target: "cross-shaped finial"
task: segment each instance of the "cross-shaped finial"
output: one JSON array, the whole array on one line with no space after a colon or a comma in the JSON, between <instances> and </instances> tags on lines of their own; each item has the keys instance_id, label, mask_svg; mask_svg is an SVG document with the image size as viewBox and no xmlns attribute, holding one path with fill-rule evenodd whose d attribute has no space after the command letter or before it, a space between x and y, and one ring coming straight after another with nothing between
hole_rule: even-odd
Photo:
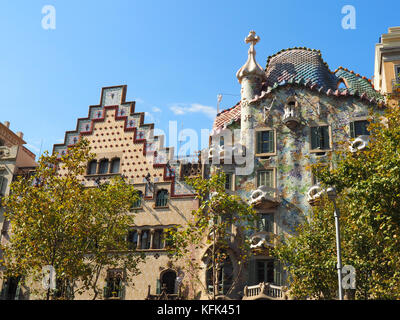
<instances>
[{"instance_id":1,"label":"cross-shaped finial","mask_svg":"<svg viewBox=\"0 0 400 320\"><path fill-rule=\"evenodd\" d=\"M260 39L260 37L255 35L256 34L255 31L251 30L249 33L249 34L245 39L245 43L251 43L251 46L254 47L254 45L258 43Z\"/></svg>"}]
</instances>

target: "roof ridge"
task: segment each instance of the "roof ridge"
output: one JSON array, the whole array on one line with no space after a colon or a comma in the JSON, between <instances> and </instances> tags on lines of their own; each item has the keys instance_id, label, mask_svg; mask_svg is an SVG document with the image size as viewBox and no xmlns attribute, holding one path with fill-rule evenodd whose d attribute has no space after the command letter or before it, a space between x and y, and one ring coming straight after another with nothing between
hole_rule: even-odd
<instances>
[{"instance_id":1,"label":"roof ridge","mask_svg":"<svg viewBox=\"0 0 400 320\"><path fill-rule=\"evenodd\" d=\"M374 87L372 83L372 79L368 78L364 76L362 76L358 73L356 73L352 70L350 70L347 68L345 68L341 66L339 66L333 73L337 74L335 73L340 70L340 69L353 74L358 77L364 80L366 80L371 83L372 87Z\"/></svg>"}]
</instances>

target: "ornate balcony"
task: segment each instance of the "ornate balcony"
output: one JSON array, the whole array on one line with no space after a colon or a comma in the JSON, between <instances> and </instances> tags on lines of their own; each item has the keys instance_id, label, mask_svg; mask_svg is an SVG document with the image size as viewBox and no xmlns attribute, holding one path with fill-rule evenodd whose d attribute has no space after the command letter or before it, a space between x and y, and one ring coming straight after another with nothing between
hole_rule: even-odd
<instances>
[{"instance_id":1,"label":"ornate balcony","mask_svg":"<svg viewBox=\"0 0 400 320\"><path fill-rule=\"evenodd\" d=\"M287 287L274 285L269 283L264 283L264 282L257 285L251 286L245 286L243 300L288 300L287 291Z\"/></svg>"},{"instance_id":2,"label":"ornate balcony","mask_svg":"<svg viewBox=\"0 0 400 320\"><path fill-rule=\"evenodd\" d=\"M281 200L278 189L262 185L252 192L249 200L249 204L256 208L260 208L265 209L276 207L280 204Z\"/></svg>"}]
</instances>

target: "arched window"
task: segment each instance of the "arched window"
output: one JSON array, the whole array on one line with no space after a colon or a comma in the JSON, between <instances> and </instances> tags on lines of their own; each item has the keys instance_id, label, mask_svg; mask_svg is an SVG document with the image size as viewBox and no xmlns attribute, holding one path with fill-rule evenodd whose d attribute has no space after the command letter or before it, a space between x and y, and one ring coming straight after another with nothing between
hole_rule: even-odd
<instances>
[{"instance_id":1,"label":"arched window","mask_svg":"<svg viewBox=\"0 0 400 320\"><path fill-rule=\"evenodd\" d=\"M132 202L131 208L133 209L136 208L141 208L142 206L143 192L141 191L136 191L136 195L137 195L135 198L136 200Z\"/></svg>"},{"instance_id":2,"label":"arched window","mask_svg":"<svg viewBox=\"0 0 400 320\"><path fill-rule=\"evenodd\" d=\"M150 231L148 230L143 230L141 234L141 249L150 249Z\"/></svg>"},{"instance_id":3,"label":"arched window","mask_svg":"<svg viewBox=\"0 0 400 320\"><path fill-rule=\"evenodd\" d=\"M99 166L99 172L97 173L102 174L107 174L108 172L109 163L108 159L104 159L100 161Z\"/></svg>"},{"instance_id":4,"label":"arched window","mask_svg":"<svg viewBox=\"0 0 400 320\"><path fill-rule=\"evenodd\" d=\"M218 279L218 290L217 294L226 294L231 287L233 283L233 266L229 254L223 251L217 251L217 257L220 262L215 275ZM207 265L206 277L206 281L209 292L212 293L213 291L213 267L211 259ZM211 250L210 249L207 256L212 257Z\"/></svg>"},{"instance_id":5,"label":"arched window","mask_svg":"<svg viewBox=\"0 0 400 320\"><path fill-rule=\"evenodd\" d=\"M156 207L163 207L167 206L168 198L168 191L163 189L157 192L156 201Z\"/></svg>"},{"instance_id":6,"label":"arched window","mask_svg":"<svg viewBox=\"0 0 400 320\"><path fill-rule=\"evenodd\" d=\"M110 174L111 173L119 173L120 165L120 159L118 158L114 158L111 162Z\"/></svg>"},{"instance_id":7,"label":"arched window","mask_svg":"<svg viewBox=\"0 0 400 320\"><path fill-rule=\"evenodd\" d=\"M168 294L173 294L175 293L175 289L176 277L177 277L176 272L172 270L168 270L161 275L161 290L166 290L164 291Z\"/></svg>"},{"instance_id":8,"label":"arched window","mask_svg":"<svg viewBox=\"0 0 400 320\"><path fill-rule=\"evenodd\" d=\"M91 160L93 161L89 162L87 174L89 175L96 174L97 170L97 161L95 160Z\"/></svg>"}]
</instances>

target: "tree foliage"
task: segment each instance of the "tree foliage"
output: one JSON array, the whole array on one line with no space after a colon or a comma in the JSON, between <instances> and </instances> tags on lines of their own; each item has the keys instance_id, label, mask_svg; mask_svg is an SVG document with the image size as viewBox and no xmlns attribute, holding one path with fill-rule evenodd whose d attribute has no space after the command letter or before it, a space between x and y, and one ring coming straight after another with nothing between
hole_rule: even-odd
<instances>
[{"instance_id":1,"label":"tree foliage","mask_svg":"<svg viewBox=\"0 0 400 320\"><path fill-rule=\"evenodd\" d=\"M237 195L227 193L225 186L226 176L223 172L219 171L208 179L204 179L200 177L187 178L186 182L193 188L200 207L192 212L193 217L186 225L171 229L167 231L168 242L172 244L169 252L182 261L186 261L185 268L194 281L190 282L195 288L195 284L202 286L205 293L209 294L209 298L214 298L219 293L218 286L218 274L224 262L228 258L227 251L232 244L236 244L239 267L238 273L241 273L243 265L249 255L248 241L244 236L247 231L254 229L258 217L255 211ZM203 270L196 255L200 252L205 253L208 262L207 269L212 268L213 287L212 294L204 285L198 273ZM232 286L226 294L230 293L235 283L234 279Z\"/></svg>"},{"instance_id":2,"label":"tree foliage","mask_svg":"<svg viewBox=\"0 0 400 320\"><path fill-rule=\"evenodd\" d=\"M9 242L3 248L5 258L3 262L6 268L6 276L17 275L28 281L37 282L31 289L37 295L49 298L72 299L76 293L80 293L91 288L94 292L94 299L100 294L100 276L105 268L119 267L129 271L127 276L139 273L137 265L144 258L129 249L126 237L134 218L129 212L131 202L135 200L135 189L120 177L113 178L109 183L90 188L84 186L82 178L86 171L87 163L94 158L87 140L82 139L59 159L56 155L50 155L46 152L40 159L35 174L29 178L21 177L12 183L10 196L5 199L6 217L10 222L11 229ZM43 290L41 284L43 276L42 271L43 266L52 266L55 270L59 287L67 286L69 290Z\"/></svg>"}]
</instances>

